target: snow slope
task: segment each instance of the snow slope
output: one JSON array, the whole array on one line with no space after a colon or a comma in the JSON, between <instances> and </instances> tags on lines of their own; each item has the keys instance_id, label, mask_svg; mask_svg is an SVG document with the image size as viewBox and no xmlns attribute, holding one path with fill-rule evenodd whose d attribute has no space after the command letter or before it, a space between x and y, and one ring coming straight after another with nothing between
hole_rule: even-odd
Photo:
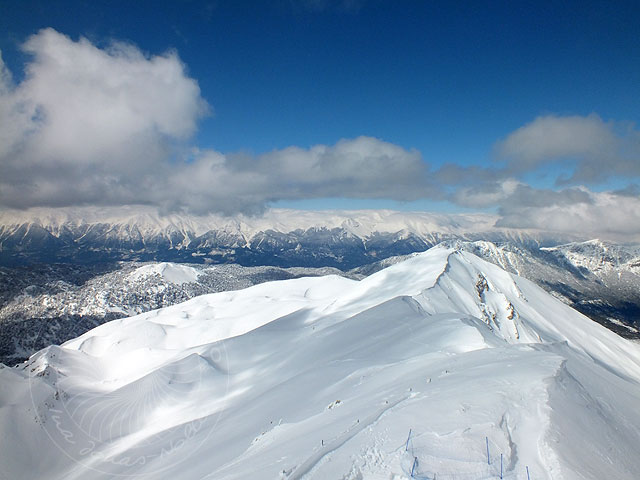
<instances>
[{"instance_id":1,"label":"snow slope","mask_svg":"<svg viewBox=\"0 0 640 480\"><path fill-rule=\"evenodd\" d=\"M190 283L197 282L200 272L191 266L178 264L167 262L161 262L161 263L146 265L138 268L128 275L132 281L137 281L143 278L151 276L158 276L167 282L179 285Z\"/></svg>"},{"instance_id":2,"label":"snow slope","mask_svg":"<svg viewBox=\"0 0 640 480\"><path fill-rule=\"evenodd\" d=\"M105 479L120 475L144 475L156 479L309 478L380 479L423 478L454 479L500 478L501 458L503 477L539 479L638 478L640 427L640 347L594 323L530 283L468 253L438 247L358 281L332 276L266 283L243 290L202 296L175 306L104 324L63 345L45 348L18 369L0 369L0 479Z\"/></svg>"},{"instance_id":3,"label":"snow slope","mask_svg":"<svg viewBox=\"0 0 640 480\"><path fill-rule=\"evenodd\" d=\"M507 242L498 245L487 241L464 242L458 241L446 242L450 246L465 250L501 267L506 270L529 279L556 297L597 322L628 338L639 339L640 299L640 248L636 246L616 245L598 240L592 240L585 242L575 243L553 247L520 246Z\"/></svg>"},{"instance_id":4,"label":"snow slope","mask_svg":"<svg viewBox=\"0 0 640 480\"><path fill-rule=\"evenodd\" d=\"M217 265L158 263L123 262L118 264L74 265L42 265L26 268L14 268L0 267L0 363L14 365L23 361L39 350L51 344L59 344L76 337L105 322L180 303L200 295L244 288L267 281L333 274L346 275L337 269L297 267L285 269L277 267L245 267L233 264Z\"/></svg>"}]
</instances>

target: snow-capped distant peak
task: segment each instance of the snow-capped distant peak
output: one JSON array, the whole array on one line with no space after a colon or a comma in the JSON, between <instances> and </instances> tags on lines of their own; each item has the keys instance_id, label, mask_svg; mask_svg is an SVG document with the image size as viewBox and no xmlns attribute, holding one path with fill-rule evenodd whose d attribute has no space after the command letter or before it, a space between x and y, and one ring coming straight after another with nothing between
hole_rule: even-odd
<instances>
[{"instance_id":1,"label":"snow-capped distant peak","mask_svg":"<svg viewBox=\"0 0 640 480\"><path fill-rule=\"evenodd\" d=\"M129 274L129 278L133 281L136 281L144 277L153 276L159 276L166 281L174 284L181 285L186 283L197 282L200 272L194 268L190 266L166 262L156 264L146 265L138 268Z\"/></svg>"}]
</instances>

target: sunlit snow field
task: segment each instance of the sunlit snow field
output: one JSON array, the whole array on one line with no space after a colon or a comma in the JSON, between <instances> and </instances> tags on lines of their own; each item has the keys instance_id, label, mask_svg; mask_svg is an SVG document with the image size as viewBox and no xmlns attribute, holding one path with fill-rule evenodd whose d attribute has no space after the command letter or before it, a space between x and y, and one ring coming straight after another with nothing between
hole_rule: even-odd
<instances>
[{"instance_id":1,"label":"sunlit snow field","mask_svg":"<svg viewBox=\"0 0 640 480\"><path fill-rule=\"evenodd\" d=\"M636 454L640 430L640 347L594 323L529 282L463 251L438 247L358 281L332 276L271 282L241 290L202 296L178 305L107 323L67 343L42 350L17 369L0 369L0 479L105 479L120 475L144 475L153 479L310 478L371 479L429 478L446 479L517 478L525 479L637 478L640 460Z\"/></svg>"}]
</instances>

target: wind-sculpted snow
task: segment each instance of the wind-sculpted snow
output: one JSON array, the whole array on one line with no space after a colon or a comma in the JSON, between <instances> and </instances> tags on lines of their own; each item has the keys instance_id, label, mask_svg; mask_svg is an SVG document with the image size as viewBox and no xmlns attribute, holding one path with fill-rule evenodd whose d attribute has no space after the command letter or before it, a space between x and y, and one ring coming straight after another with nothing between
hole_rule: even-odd
<instances>
[{"instance_id":1,"label":"wind-sculpted snow","mask_svg":"<svg viewBox=\"0 0 640 480\"><path fill-rule=\"evenodd\" d=\"M38 350L50 344L60 344L108 321L179 303L202 294L239 289L268 281L306 276L326 275L340 271L330 268L308 268L244 267L237 265L193 265L165 263L139 264L141 263L124 263L86 266L66 265L45 265L17 268L0 267L0 362L10 365L23 361Z\"/></svg>"},{"instance_id":2,"label":"wind-sculpted snow","mask_svg":"<svg viewBox=\"0 0 640 480\"><path fill-rule=\"evenodd\" d=\"M500 478L531 479L636 478L640 463L637 444L640 437L640 347L603 328L525 280L465 252L438 247L358 281L336 276L292 279L198 297L178 305L106 323L65 344L40 351L19 367L0 369L0 472L10 479L106 479L121 475L160 479L331 478L350 479L401 478L474 479Z\"/></svg>"}]
</instances>

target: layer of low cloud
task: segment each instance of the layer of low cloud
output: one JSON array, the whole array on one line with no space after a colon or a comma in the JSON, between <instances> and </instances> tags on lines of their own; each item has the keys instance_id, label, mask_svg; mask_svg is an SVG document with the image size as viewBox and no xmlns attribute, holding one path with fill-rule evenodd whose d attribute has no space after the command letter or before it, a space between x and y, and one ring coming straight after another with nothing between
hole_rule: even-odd
<instances>
[{"instance_id":1,"label":"layer of low cloud","mask_svg":"<svg viewBox=\"0 0 640 480\"><path fill-rule=\"evenodd\" d=\"M558 183L588 182L593 183L603 182L614 176L640 176L640 132L631 125L603 121L596 113L586 116L562 116L550 115L538 117L532 122L516 130L495 146L498 157L507 162L509 174L521 174L552 163L568 165L574 171L568 178L558 178Z\"/></svg>"},{"instance_id":2,"label":"layer of low cloud","mask_svg":"<svg viewBox=\"0 0 640 480\"><path fill-rule=\"evenodd\" d=\"M627 242L640 242L640 197L637 186L633 185L621 190L596 192L584 186L559 189L535 188L513 178L504 180L484 181L472 186L460 187L450 197L451 201L462 206L475 209L491 206L497 206L500 219L495 225L499 227L539 230L561 234L565 234L569 237L598 238Z\"/></svg>"},{"instance_id":3,"label":"layer of low cloud","mask_svg":"<svg viewBox=\"0 0 640 480\"><path fill-rule=\"evenodd\" d=\"M451 201L464 207L477 209L497 205L500 219L495 226L509 228L539 230L567 235L569 237L598 238L627 242L640 242L640 196L636 185L616 191L595 192L584 186L573 187L556 190L532 187L517 180L510 178L503 181L481 182L476 185L458 188L450 197Z\"/></svg>"},{"instance_id":4,"label":"layer of low cloud","mask_svg":"<svg viewBox=\"0 0 640 480\"><path fill-rule=\"evenodd\" d=\"M267 203L274 201L334 197L363 198L367 199L380 198L408 201L438 195L438 189L431 184L428 177L428 168L418 152L404 149L398 146L375 138L362 136L354 139L342 140L332 146L317 145L307 149L292 147L257 156L227 155L212 151L197 152L193 161L184 163L167 181L167 188L172 191L191 193L188 197L171 199L175 204L165 206L170 209L185 208L200 213L211 209L211 205L215 205L217 211L225 213L260 211Z\"/></svg>"},{"instance_id":5,"label":"layer of low cloud","mask_svg":"<svg viewBox=\"0 0 640 480\"><path fill-rule=\"evenodd\" d=\"M613 192L594 192L582 187L557 191L537 190L527 187L522 187L529 192L516 192L503 203L500 209L501 218L496 225L502 227L536 229L594 238L598 237L611 240L640 242L640 197L625 195Z\"/></svg>"}]
</instances>

